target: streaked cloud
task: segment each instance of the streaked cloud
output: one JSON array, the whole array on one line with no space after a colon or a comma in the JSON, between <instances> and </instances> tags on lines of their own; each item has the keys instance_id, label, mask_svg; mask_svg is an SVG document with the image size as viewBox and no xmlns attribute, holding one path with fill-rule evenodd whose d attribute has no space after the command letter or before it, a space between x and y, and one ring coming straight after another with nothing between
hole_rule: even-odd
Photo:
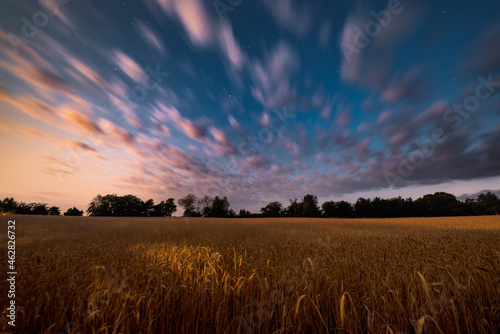
<instances>
[{"instance_id":1,"label":"streaked cloud","mask_svg":"<svg viewBox=\"0 0 500 334\"><path fill-rule=\"evenodd\" d=\"M243 2L220 19L211 3L198 0L149 0L144 3L122 3L119 9L105 2L93 4L74 2L59 7L59 13L33 38L12 45L9 32L21 36L22 18L30 12L18 4L10 4L9 20L0 20L0 138L16 161L34 161L27 167L36 192L47 192L46 184L55 184L53 190L71 198L73 191L90 198L100 192L126 192L149 198L180 197L187 193L228 195L233 208L257 209L269 200L295 198L309 192L326 198L391 191L384 175L398 172L399 165L432 137L432 130L441 129L448 139L433 146L432 154L395 188L408 193L419 187L457 183L457 193L475 193L477 180L499 179L500 88L496 82L500 82L497 41L500 6L492 3L467 10L469 25L457 19L457 13L467 13L463 4L445 5L447 16L436 4L408 3L368 44L346 58L341 45L355 42L357 28L361 28L385 7L364 3L309 2L294 0ZM471 112L452 110L476 93L479 75L494 82L480 92L491 93ZM0 178L6 195L17 187L15 181ZM29 10L40 10L34 2Z\"/></svg>"}]
</instances>

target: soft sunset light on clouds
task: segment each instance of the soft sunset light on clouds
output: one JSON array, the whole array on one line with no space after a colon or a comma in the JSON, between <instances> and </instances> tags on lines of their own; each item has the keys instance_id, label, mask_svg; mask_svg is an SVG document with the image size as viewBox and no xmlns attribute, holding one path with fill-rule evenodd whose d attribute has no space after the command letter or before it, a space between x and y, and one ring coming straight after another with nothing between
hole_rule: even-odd
<instances>
[{"instance_id":1,"label":"soft sunset light on clouds","mask_svg":"<svg viewBox=\"0 0 500 334\"><path fill-rule=\"evenodd\" d=\"M500 4L495 1L401 1L389 23L354 52L346 55L343 46L359 44L357 29L364 30L375 14L388 8L388 1L352 2L280 0L243 1L220 15L210 0L148 0L141 3L45 0L46 7L34 2L9 0L0 6L0 135L2 160L0 180L0 196L14 196L16 200L48 202L64 208L75 205L83 209L96 194L132 194L161 201L169 197L179 198L189 193L227 196L233 209L245 208L256 211L268 201L300 197L309 192L318 195L320 200L402 195L415 197L442 190L459 195L500 188L500 46ZM441 139L420 162L413 152L432 139L435 129L442 129ZM412 172L401 168L402 161L412 161ZM461 103L473 111L456 108Z\"/></svg>"}]
</instances>

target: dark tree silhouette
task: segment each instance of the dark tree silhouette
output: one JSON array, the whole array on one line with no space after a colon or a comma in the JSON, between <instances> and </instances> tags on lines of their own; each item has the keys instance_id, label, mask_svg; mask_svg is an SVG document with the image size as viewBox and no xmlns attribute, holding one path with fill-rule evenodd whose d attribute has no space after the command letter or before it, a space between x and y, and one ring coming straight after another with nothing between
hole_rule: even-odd
<instances>
[{"instance_id":1,"label":"dark tree silhouette","mask_svg":"<svg viewBox=\"0 0 500 334\"><path fill-rule=\"evenodd\" d=\"M56 206L53 206L49 208L48 213L50 215L54 215L58 216L62 214L61 213L60 208Z\"/></svg>"},{"instance_id":2,"label":"dark tree silhouette","mask_svg":"<svg viewBox=\"0 0 500 334\"><path fill-rule=\"evenodd\" d=\"M339 201L341 202L337 202L337 208L339 216L339 217L346 218L352 218L355 216L355 212L353 207L352 204L346 201Z\"/></svg>"},{"instance_id":3,"label":"dark tree silhouette","mask_svg":"<svg viewBox=\"0 0 500 334\"><path fill-rule=\"evenodd\" d=\"M173 212L174 213L177 209L177 207L173 198L170 198L165 201L160 202L159 204L154 206L154 210L151 216L162 217L171 217Z\"/></svg>"},{"instance_id":4,"label":"dark tree silhouette","mask_svg":"<svg viewBox=\"0 0 500 334\"><path fill-rule=\"evenodd\" d=\"M47 215L49 214L49 210L46 203L31 203L28 205L31 209L31 214L36 215Z\"/></svg>"},{"instance_id":5,"label":"dark tree silhouette","mask_svg":"<svg viewBox=\"0 0 500 334\"><path fill-rule=\"evenodd\" d=\"M261 213L262 217L279 217L283 215L283 210L282 205L279 201L275 201L266 205L265 207L261 208Z\"/></svg>"},{"instance_id":6,"label":"dark tree silhouette","mask_svg":"<svg viewBox=\"0 0 500 334\"><path fill-rule=\"evenodd\" d=\"M484 215L495 215L500 214L500 199L494 194L490 192L485 193L487 194L479 194L475 206L475 210L477 214Z\"/></svg>"},{"instance_id":7,"label":"dark tree silhouette","mask_svg":"<svg viewBox=\"0 0 500 334\"><path fill-rule=\"evenodd\" d=\"M126 195L124 196L118 197L116 215L119 216L126 216L130 217L139 216L144 216L143 211L142 213L144 207L144 203L141 199L136 196L132 195Z\"/></svg>"},{"instance_id":8,"label":"dark tree silhouette","mask_svg":"<svg viewBox=\"0 0 500 334\"><path fill-rule=\"evenodd\" d=\"M298 202L297 198L292 199L289 200L290 204L289 205L285 211L285 214L290 217L300 217L302 213L303 209L303 204L302 202Z\"/></svg>"},{"instance_id":9,"label":"dark tree silhouette","mask_svg":"<svg viewBox=\"0 0 500 334\"><path fill-rule=\"evenodd\" d=\"M448 193L442 192L435 192L437 193L424 195L423 197L416 200L415 205L416 211L422 216L455 216L460 214L459 205L458 201L454 195Z\"/></svg>"},{"instance_id":10,"label":"dark tree silhouette","mask_svg":"<svg viewBox=\"0 0 500 334\"><path fill-rule=\"evenodd\" d=\"M19 202L14 212L17 214L24 214L29 215L33 214L32 207L32 206L23 202Z\"/></svg>"},{"instance_id":11,"label":"dark tree silhouette","mask_svg":"<svg viewBox=\"0 0 500 334\"><path fill-rule=\"evenodd\" d=\"M104 196L98 195L94 197L88 207L87 212L90 216L113 216L117 215L116 212L117 208L118 196L114 194Z\"/></svg>"},{"instance_id":12,"label":"dark tree silhouette","mask_svg":"<svg viewBox=\"0 0 500 334\"><path fill-rule=\"evenodd\" d=\"M306 195L305 195L302 202L303 204L301 216L304 217L319 217L321 216L321 212L318 206L318 201L317 196L309 194L308 194Z\"/></svg>"},{"instance_id":13,"label":"dark tree silhouette","mask_svg":"<svg viewBox=\"0 0 500 334\"><path fill-rule=\"evenodd\" d=\"M211 207L214 199L208 196L209 195L204 195L203 197L198 199L197 202L197 209L196 211L205 217L210 216Z\"/></svg>"},{"instance_id":14,"label":"dark tree silhouette","mask_svg":"<svg viewBox=\"0 0 500 334\"><path fill-rule=\"evenodd\" d=\"M153 216L160 217L171 216L176 210L176 206L173 198L170 198L155 205L153 200L151 199L144 202L139 198L133 195L118 196L114 194L102 196L98 194L89 205L87 211L90 216L123 216L138 217Z\"/></svg>"},{"instance_id":15,"label":"dark tree silhouette","mask_svg":"<svg viewBox=\"0 0 500 334\"><path fill-rule=\"evenodd\" d=\"M229 205L230 205L226 197L221 198L217 195L212 202L212 206L210 212L210 217L229 217Z\"/></svg>"},{"instance_id":16,"label":"dark tree silhouette","mask_svg":"<svg viewBox=\"0 0 500 334\"><path fill-rule=\"evenodd\" d=\"M142 212L143 216L155 216L155 204L153 199L149 199L143 203Z\"/></svg>"},{"instance_id":17,"label":"dark tree silhouette","mask_svg":"<svg viewBox=\"0 0 500 334\"><path fill-rule=\"evenodd\" d=\"M252 214L251 213L251 212L244 209L240 209L238 216L240 218L250 218Z\"/></svg>"},{"instance_id":18,"label":"dark tree silhouette","mask_svg":"<svg viewBox=\"0 0 500 334\"><path fill-rule=\"evenodd\" d=\"M322 203L322 210L325 217L336 218L354 218L355 214L354 210L351 204L345 201L340 201L338 202L332 201Z\"/></svg>"},{"instance_id":19,"label":"dark tree silhouette","mask_svg":"<svg viewBox=\"0 0 500 334\"><path fill-rule=\"evenodd\" d=\"M71 208L69 208L64 214L64 216L83 216L83 210L79 210L75 207Z\"/></svg>"},{"instance_id":20,"label":"dark tree silhouette","mask_svg":"<svg viewBox=\"0 0 500 334\"><path fill-rule=\"evenodd\" d=\"M184 210L183 216L187 217L192 216L200 216L199 212L196 211L197 197L193 194L189 194L184 197L178 200L178 204L185 209Z\"/></svg>"},{"instance_id":21,"label":"dark tree silhouette","mask_svg":"<svg viewBox=\"0 0 500 334\"><path fill-rule=\"evenodd\" d=\"M352 218L356 217L368 218L416 217L472 215L493 215L500 214L500 200L496 194L489 192L481 194L475 199L468 198L464 201L459 201L454 195L443 192L437 192L433 194L428 194L414 201L410 198L404 199L400 197L385 199L378 197L371 199L359 198L354 205L344 201L336 202L332 201L324 202L320 210L318 206L318 200L315 195L307 194L300 203L295 197L285 209L278 201L272 202L261 209L262 214L253 214L248 211L241 209L238 215L229 207L229 203L226 197L216 196L213 200L206 195L199 199L192 193L177 201L184 209L184 215L214 217L277 217L281 216L298 217L313 217ZM151 198L145 202L133 195L118 196L114 194L109 194L104 196L98 195L94 197L88 207L87 211L90 216L155 216L160 217L171 216L177 209L174 199L170 198L156 205ZM49 207L44 203L31 203L17 202L12 198L7 197L0 201L0 214L6 214L10 213L32 215L60 215L60 209L55 206ZM80 216L84 213L76 208L70 208L63 214L67 216L74 215Z\"/></svg>"},{"instance_id":22,"label":"dark tree silhouette","mask_svg":"<svg viewBox=\"0 0 500 334\"><path fill-rule=\"evenodd\" d=\"M357 217L373 217L371 203L371 199L359 198L354 205L355 212Z\"/></svg>"},{"instance_id":23,"label":"dark tree silhouette","mask_svg":"<svg viewBox=\"0 0 500 334\"><path fill-rule=\"evenodd\" d=\"M10 198L6 198L0 202L0 213L14 213L18 206L18 203L12 197Z\"/></svg>"},{"instance_id":24,"label":"dark tree silhouette","mask_svg":"<svg viewBox=\"0 0 500 334\"><path fill-rule=\"evenodd\" d=\"M133 195L118 196L115 194L109 194L104 196L98 195L91 201L87 210L89 216L127 216L132 217L147 216L155 212L155 207L151 207L155 204L150 199L145 203L139 198Z\"/></svg>"}]
</instances>

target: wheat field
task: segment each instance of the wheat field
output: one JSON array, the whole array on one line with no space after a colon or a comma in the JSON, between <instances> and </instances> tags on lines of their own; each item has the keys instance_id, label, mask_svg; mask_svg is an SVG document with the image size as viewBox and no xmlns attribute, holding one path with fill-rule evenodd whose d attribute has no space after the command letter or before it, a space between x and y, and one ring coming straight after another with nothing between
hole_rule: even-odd
<instances>
[{"instance_id":1,"label":"wheat field","mask_svg":"<svg viewBox=\"0 0 500 334\"><path fill-rule=\"evenodd\" d=\"M2 219L2 233L7 230L7 219L16 219L17 315L16 328L8 326L3 305L0 326L2 332L13 333L491 333L500 332L500 217L407 218L403 219L313 219L293 218L247 219L169 218L111 218L24 216L9 216ZM2 292L6 291L6 270L2 270ZM3 249L7 249L5 232L2 236ZM5 306L6 293L2 293L0 299Z\"/></svg>"}]
</instances>

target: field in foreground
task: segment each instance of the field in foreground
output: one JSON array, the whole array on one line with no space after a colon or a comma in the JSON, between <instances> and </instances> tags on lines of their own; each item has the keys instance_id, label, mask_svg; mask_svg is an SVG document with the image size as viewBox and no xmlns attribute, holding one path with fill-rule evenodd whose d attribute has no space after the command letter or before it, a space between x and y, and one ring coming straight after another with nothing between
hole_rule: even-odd
<instances>
[{"instance_id":1,"label":"field in foreground","mask_svg":"<svg viewBox=\"0 0 500 334\"><path fill-rule=\"evenodd\" d=\"M500 331L500 217L476 217L342 220L338 219L310 219L104 218L31 216L4 216L2 220L2 244L5 264L0 274L2 284L0 330L9 332L30 333L363 333L493 333ZM15 330L6 323L7 222L16 219L17 315Z\"/></svg>"}]
</instances>

